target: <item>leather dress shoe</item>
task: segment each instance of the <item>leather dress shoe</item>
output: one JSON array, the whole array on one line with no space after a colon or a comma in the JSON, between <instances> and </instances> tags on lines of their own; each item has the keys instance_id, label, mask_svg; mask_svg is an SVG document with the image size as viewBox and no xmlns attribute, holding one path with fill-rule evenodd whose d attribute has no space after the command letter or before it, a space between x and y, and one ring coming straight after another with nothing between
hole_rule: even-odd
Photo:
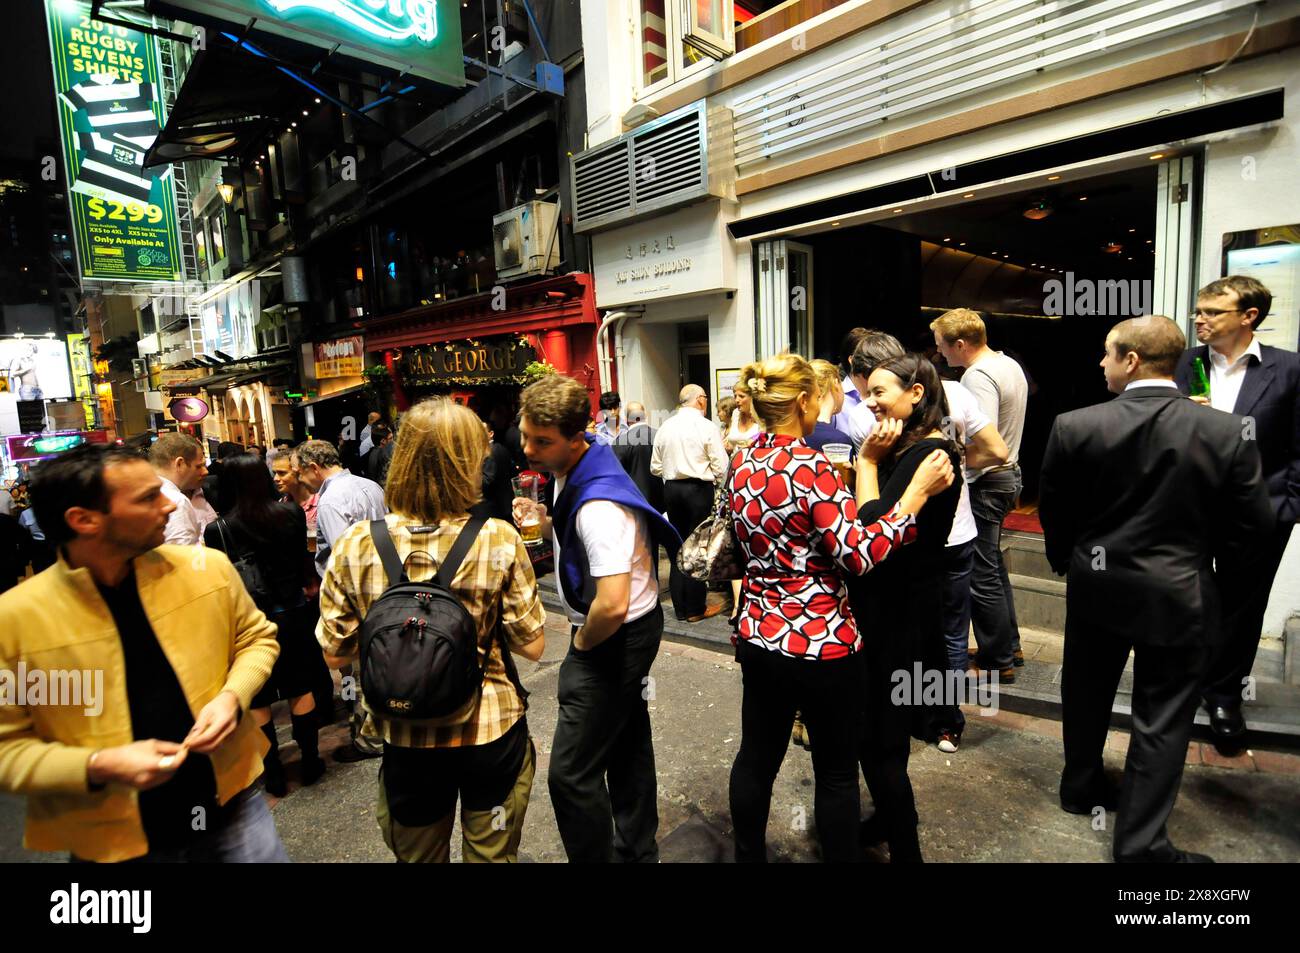
<instances>
[{"instance_id":1,"label":"leather dress shoe","mask_svg":"<svg viewBox=\"0 0 1300 953\"><path fill-rule=\"evenodd\" d=\"M724 607L720 604L707 606L702 614L691 616L685 620L689 623L696 623L707 619L717 615L724 611Z\"/></svg>"},{"instance_id":2,"label":"leather dress shoe","mask_svg":"<svg viewBox=\"0 0 1300 953\"><path fill-rule=\"evenodd\" d=\"M1217 740L1229 741L1238 739L1246 733L1246 723L1240 706L1227 706L1217 705L1211 707L1209 712L1211 730Z\"/></svg>"},{"instance_id":3,"label":"leather dress shoe","mask_svg":"<svg viewBox=\"0 0 1300 953\"><path fill-rule=\"evenodd\" d=\"M1068 799L1062 796L1060 802L1061 809L1069 813L1079 815L1091 815L1096 806L1100 806L1108 812L1117 812L1119 795L1117 790L1111 789L1098 796L1084 799L1083 801Z\"/></svg>"}]
</instances>

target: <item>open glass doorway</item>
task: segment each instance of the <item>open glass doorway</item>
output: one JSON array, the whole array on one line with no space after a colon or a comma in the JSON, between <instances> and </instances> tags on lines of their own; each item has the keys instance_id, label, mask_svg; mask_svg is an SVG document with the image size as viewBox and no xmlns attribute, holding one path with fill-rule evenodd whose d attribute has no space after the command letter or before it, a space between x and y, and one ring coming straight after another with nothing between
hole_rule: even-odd
<instances>
[{"instance_id":1,"label":"open glass doorway","mask_svg":"<svg viewBox=\"0 0 1300 953\"><path fill-rule=\"evenodd\" d=\"M813 299L814 295L813 248L809 245L785 239L756 242L754 259L756 299L757 356L766 357L788 350L808 358L814 357Z\"/></svg>"},{"instance_id":2,"label":"open glass doorway","mask_svg":"<svg viewBox=\"0 0 1300 953\"><path fill-rule=\"evenodd\" d=\"M931 355L942 373L957 379L961 370L946 368L934 347L929 322L948 309L967 306L984 314L990 346L1019 360L1030 382L1030 397L1020 459L1026 482L1022 500L1027 529L1033 529L1041 458L1053 420L1060 413L1109 399L1099 365L1106 331L1125 317L1158 312L1183 321L1194 299L1195 157L1163 158L1125 169L1110 168L1091 177L1046 174L1013 193L981 196L976 188L963 202L929 210L900 210L869 225L822 226L798 231L797 238L819 262L816 274L808 279L818 305L818 319L813 323L813 354L835 361L845 332L858 325L894 333L906 347ZM789 310L778 293L789 288L761 270L764 259L773 270L778 248L791 242L755 242L761 353L774 353L796 339L780 316Z\"/></svg>"}]
</instances>

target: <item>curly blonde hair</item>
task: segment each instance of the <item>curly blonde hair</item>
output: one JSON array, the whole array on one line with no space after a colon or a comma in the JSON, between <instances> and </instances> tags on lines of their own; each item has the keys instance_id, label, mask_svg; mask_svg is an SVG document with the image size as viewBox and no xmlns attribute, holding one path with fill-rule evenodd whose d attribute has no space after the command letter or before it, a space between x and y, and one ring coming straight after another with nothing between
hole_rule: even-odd
<instances>
[{"instance_id":1,"label":"curly blonde hair","mask_svg":"<svg viewBox=\"0 0 1300 953\"><path fill-rule=\"evenodd\" d=\"M819 394L816 376L811 364L799 355L784 352L775 356L746 365L742 370L737 387L742 388L750 394L755 413L769 427L785 424L796 417L796 404L800 394L806 393L810 401L816 403Z\"/></svg>"}]
</instances>

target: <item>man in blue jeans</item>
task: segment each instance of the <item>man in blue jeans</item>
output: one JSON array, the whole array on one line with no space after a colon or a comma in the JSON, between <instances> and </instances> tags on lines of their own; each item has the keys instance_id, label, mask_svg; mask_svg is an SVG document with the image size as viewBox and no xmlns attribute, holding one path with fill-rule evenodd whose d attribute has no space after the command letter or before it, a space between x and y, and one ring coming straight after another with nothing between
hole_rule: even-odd
<instances>
[{"instance_id":1,"label":"man in blue jeans","mask_svg":"<svg viewBox=\"0 0 1300 953\"><path fill-rule=\"evenodd\" d=\"M1012 589L1000 546L1002 523L1015 504L1023 484L1018 461L1028 399L1028 382L1017 361L988 347L985 325L979 314L968 309L953 309L931 323L937 349L951 366L965 368L961 383L977 400L982 411L996 426L1010 453L1005 463L981 469L967 467L965 476L970 490L970 502L977 529L971 587L972 619L978 648L974 668L997 670L1002 682L1015 682L1015 666L1023 664Z\"/></svg>"}]
</instances>

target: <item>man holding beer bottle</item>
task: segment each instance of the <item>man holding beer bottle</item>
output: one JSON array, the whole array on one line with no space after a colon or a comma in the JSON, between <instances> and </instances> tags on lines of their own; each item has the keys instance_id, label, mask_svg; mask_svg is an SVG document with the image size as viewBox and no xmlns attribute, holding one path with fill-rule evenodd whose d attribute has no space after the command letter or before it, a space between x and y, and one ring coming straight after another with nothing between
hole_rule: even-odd
<instances>
[{"instance_id":1,"label":"man holding beer bottle","mask_svg":"<svg viewBox=\"0 0 1300 953\"><path fill-rule=\"evenodd\" d=\"M1231 276L1212 282L1198 292L1194 323L1200 346L1184 351L1175 376L1179 388L1199 403L1245 418L1243 438L1258 441L1264 480L1277 521L1271 534L1261 541L1258 569L1235 590L1226 593L1224 645L1211 663L1202 692L1217 747L1226 754L1234 754L1245 746L1246 723L1242 711L1243 697L1254 697L1247 687L1257 650L1270 591L1293 527L1300 518L1300 355L1260 343L1255 332L1268 315L1273 296L1261 282L1251 277Z\"/></svg>"}]
</instances>

